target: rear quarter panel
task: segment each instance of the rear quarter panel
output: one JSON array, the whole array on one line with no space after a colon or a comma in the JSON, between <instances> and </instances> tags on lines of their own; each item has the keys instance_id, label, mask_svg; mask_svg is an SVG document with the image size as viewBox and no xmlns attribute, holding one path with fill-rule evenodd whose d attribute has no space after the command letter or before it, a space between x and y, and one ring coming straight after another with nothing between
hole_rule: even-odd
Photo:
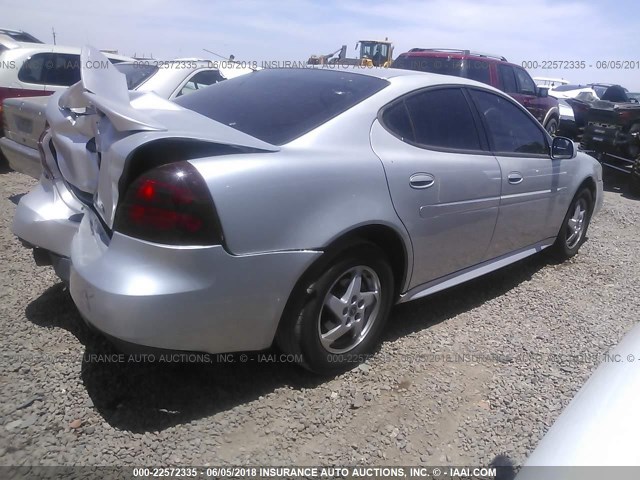
<instances>
[{"instance_id":1,"label":"rear quarter panel","mask_svg":"<svg viewBox=\"0 0 640 480\"><path fill-rule=\"evenodd\" d=\"M197 167L208 183L223 229L227 247L232 254L244 254L282 250L321 249L345 233L360 226L375 224L390 226L400 235L410 256L412 251L409 237L393 207L383 166L370 146L370 130L379 108L396 95L393 88L388 87L381 92L288 144L282 146L279 152L214 157L190 161Z\"/></svg>"},{"instance_id":2,"label":"rear quarter panel","mask_svg":"<svg viewBox=\"0 0 640 480\"><path fill-rule=\"evenodd\" d=\"M234 254L247 254L270 251L320 249L350 230L359 226L374 224L389 225L398 232L408 246L408 238L392 206L382 165L370 150L327 147L310 151L302 147L293 147L274 153L252 154L202 159L192 161L207 181L223 228L227 249Z\"/></svg>"}]
</instances>

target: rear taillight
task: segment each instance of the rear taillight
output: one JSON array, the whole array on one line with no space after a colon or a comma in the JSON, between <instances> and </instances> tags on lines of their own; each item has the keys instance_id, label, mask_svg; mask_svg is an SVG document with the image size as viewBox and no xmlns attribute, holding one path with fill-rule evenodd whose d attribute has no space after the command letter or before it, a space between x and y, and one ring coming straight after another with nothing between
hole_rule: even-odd
<instances>
[{"instance_id":1,"label":"rear taillight","mask_svg":"<svg viewBox=\"0 0 640 480\"><path fill-rule=\"evenodd\" d=\"M195 168L189 162L179 162L161 166L145 172L128 187L124 198L119 204L115 219L114 229L126 235L153 242L174 245L216 245L222 243L223 237L215 207L207 186L204 180Z\"/></svg>"}]
</instances>

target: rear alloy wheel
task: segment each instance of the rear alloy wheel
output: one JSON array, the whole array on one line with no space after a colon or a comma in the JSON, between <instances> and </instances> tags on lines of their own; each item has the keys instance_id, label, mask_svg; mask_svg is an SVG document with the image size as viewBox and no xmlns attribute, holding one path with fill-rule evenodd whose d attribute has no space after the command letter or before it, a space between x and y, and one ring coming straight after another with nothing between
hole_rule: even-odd
<instances>
[{"instance_id":1,"label":"rear alloy wheel","mask_svg":"<svg viewBox=\"0 0 640 480\"><path fill-rule=\"evenodd\" d=\"M556 135L558 128L558 120L555 118L551 118L547 123L545 126L546 131L552 136L552 137Z\"/></svg>"},{"instance_id":2,"label":"rear alloy wheel","mask_svg":"<svg viewBox=\"0 0 640 480\"><path fill-rule=\"evenodd\" d=\"M562 226L554 244L553 249L557 258L562 261L573 257L578 251L585 239L591 216L593 203L592 194L588 188L583 188L574 198L563 221Z\"/></svg>"},{"instance_id":3,"label":"rear alloy wheel","mask_svg":"<svg viewBox=\"0 0 640 480\"><path fill-rule=\"evenodd\" d=\"M278 333L277 344L286 352L301 356L301 363L305 368L320 374L334 374L348 369L365 360L375 347L389 315L393 301L394 287L392 270L383 252L373 245L365 244L359 247L349 250L335 260L317 276L316 280L298 293L299 298L292 298L293 305L288 318L284 318Z\"/></svg>"}]
</instances>

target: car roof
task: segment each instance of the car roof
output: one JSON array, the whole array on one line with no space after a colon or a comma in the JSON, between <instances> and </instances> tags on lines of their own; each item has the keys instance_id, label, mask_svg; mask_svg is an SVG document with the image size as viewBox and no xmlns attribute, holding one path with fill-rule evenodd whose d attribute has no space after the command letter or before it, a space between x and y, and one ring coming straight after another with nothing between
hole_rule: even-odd
<instances>
[{"instance_id":1,"label":"car roof","mask_svg":"<svg viewBox=\"0 0 640 480\"><path fill-rule=\"evenodd\" d=\"M374 67L352 66L343 67L323 66L318 67L309 67L320 70L341 71L365 75L387 80L402 77L414 78L423 81L427 78L434 84L451 83L469 85L477 85L485 87L489 85L469 79L463 77L446 75L420 71L397 68Z\"/></svg>"},{"instance_id":2,"label":"car roof","mask_svg":"<svg viewBox=\"0 0 640 480\"><path fill-rule=\"evenodd\" d=\"M11 29L5 28L0 28L0 34L5 35L10 38L14 40L13 36L20 36L29 38L29 40L24 43L37 43L39 44L44 43L32 35L24 31L20 30Z\"/></svg>"},{"instance_id":3,"label":"car roof","mask_svg":"<svg viewBox=\"0 0 640 480\"><path fill-rule=\"evenodd\" d=\"M341 66L325 65L323 66L311 66L304 68L324 71L345 72L379 78L388 81L392 84L402 84L404 88L421 88L430 86L447 85L458 85L479 87L486 90L490 90L501 94L504 93L490 85L463 77L438 74L434 73L396 68L373 67L357 66ZM294 67L288 70L296 70Z\"/></svg>"},{"instance_id":4,"label":"car roof","mask_svg":"<svg viewBox=\"0 0 640 480\"><path fill-rule=\"evenodd\" d=\"M74 47L68 46L38 43L14 42L16 46L12 48L10 46L10 51L15 52L20 52L24 54L31 55L38 53L54 53L75 54L80 55L82 49L79 47ZM125 61L133 61L134 58L123 55L115 54L107 52L102 53L109 58L118 59Z\"/></svg>"},{"instance_id":5,"label":"car roof","mask_svg":"<svg viewBox=\"0 0 640 480\"><path fill-rule=\"evenodd\" d=\"M168 60L146 59L131 59L120 63L129 64L141 66L147 65L152 66L159 66L164 64L175 63L187 63L191 65L195 64L197 68L208 66L215 64L215 62L210 60L202 59L174 59ZM187 68L186 66L183 68Z\"/></svg>"},{"instance_id":6,"label":"car roof","mask_svg":"<svg viewBox=\"0 0 640 480\"><path fill-rule=\"evenodd\" d=\"M479 52L466 49L434 48L413 48L408 51L401 54L403 56L429 57L440 58L444 58L449 57L458 59L473 58L480 58L484 60L496 62L504 62L509 63L507 59L503 56L491 53Z\"/></svg>"},{"instance_id":7,"label":"car roof","mask_svg":"<svg viewBox=\"0 0 640 480\"><path fill-rule=\"evenodd\" d=\"M322 66L310 66L305 68L310 69L326 71L345 72L364 75L384 79L389 79L402 76L413 76L432 75L428 73L411 70L379 67L357 66L320 65Z\"/></svg>"}]
</instances>

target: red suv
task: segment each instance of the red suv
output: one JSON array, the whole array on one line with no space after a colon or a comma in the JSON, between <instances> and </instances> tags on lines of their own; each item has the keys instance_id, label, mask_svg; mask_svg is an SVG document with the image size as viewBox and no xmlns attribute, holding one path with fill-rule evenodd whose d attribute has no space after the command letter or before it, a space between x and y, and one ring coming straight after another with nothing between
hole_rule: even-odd
<instances>
[{"instance_id":1,"label":"red suv","mask_svg":"<svg viewBox=\"0 0 640 480\"><path fill-rule=\"evenodd\" d=\"M544 127L551 135L555 135L559 122L559 111L557 99L548 96L547 88L538 88L531 77L524 68L508 62L505 57L463 50L414 48L409 51L401 54L393 63L391 68L414 70L463 77L482 82L488 84L509 94L526 108Z\"/></svg>"}]
</instances>

